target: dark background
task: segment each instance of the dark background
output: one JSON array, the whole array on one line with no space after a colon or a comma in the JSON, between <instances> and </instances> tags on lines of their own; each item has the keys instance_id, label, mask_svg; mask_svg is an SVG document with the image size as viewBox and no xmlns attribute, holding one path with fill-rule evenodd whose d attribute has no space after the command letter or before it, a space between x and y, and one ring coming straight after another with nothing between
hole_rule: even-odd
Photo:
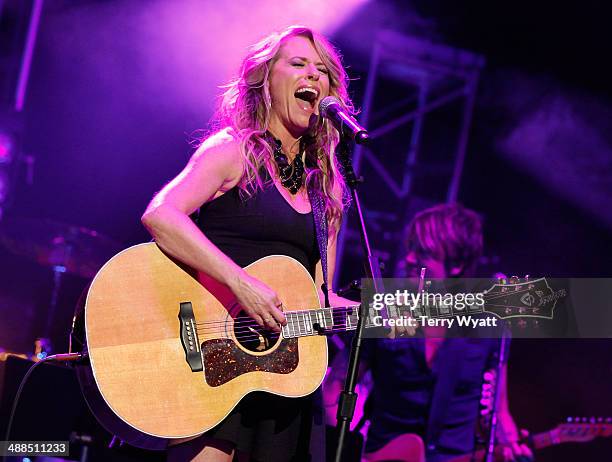
<instances>
[{"instance_id":1,"label":"dark background","mask_svg":"<svg viewBox=\"0 0 612 462\"><path fill-rule=\"evenodd\" d=\"M486 255L494 257L496 269L507 273L578 277L610 277L612 210L609 203L612 186L611 91L612 71L608 63L612 50L611 7L606 1L500 3L494 1L367 1L332 32L332 38L342 51L352 79L352 94L358 106L362 99L371 45L376 29L385 28L480 53L487 59L481 76L459 200L485 218ZM20 163L6 220L21 217L49 219L94 229L116 240L123 247L150 239L138 220L152 195L181 169L191 153L190 134L207 125L217 88L227 77L223 72L200 73L206 68L194 63L194 77L186 67L172 72L176 50L158 47L158 37L137 21L164 24L164 16L146 16L145 1L47 1L41 23L24 113L18 117L21 151L35 156L34 183L28 186ZM534 431L546 430L567 416L611 416L612 363L610 339L598 340L514 341L510 365L510 401L517 423ZM0 349L28 353L35 337L41 335L51 290L51 270L0 247ZM88 280L74 275L65 275L53 335L55 351L65 351L73 306ZM541 460L600 460L610 453L610 444L600 441L587 446L563 446L543 452ZM197 61L202 51L195 42L182 51ZM360 275L358 271L343 270L342 283ZM393 162L394 151L385 151L385 162ZM374 247L382 236L372 233Z\"/></svg>"}]
</instances>

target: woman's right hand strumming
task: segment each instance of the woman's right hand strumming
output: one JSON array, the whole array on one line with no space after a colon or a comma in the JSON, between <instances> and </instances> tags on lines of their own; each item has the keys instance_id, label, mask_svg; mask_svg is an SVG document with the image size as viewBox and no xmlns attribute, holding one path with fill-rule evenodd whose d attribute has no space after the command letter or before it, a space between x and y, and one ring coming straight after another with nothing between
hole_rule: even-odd
<instances>
[{"instance_id":1,"label":"woman's right hand strumming","mask_svg":"<svg viewBox=\"0 0 612 462\"><path fill-rule=\"evenodd\" d=\"M271 330L280 331L280 326L286 325L286 319L282 311L282 303L275 291L257 279L242 270L232 283L228 284L230 289L236 297L238 302L249 317L253 318L258 324Z\"/></svg>"}]
</instances>

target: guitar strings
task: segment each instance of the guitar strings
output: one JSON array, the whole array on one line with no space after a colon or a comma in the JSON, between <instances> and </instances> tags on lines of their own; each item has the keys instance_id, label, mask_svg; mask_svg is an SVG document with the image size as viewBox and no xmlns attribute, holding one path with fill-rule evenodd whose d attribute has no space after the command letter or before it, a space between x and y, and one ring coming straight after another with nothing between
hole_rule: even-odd
<instances>
[{"instance_id":1,"label":"guitar strings","mask_svg":"<svg viewBox=\"0 0 612 462\"><path fill-rule=\"evenodd\" d=\"M211 321L200 323L196 323L198 332L205 332L209 333L218 332L223 332L227 329L219 329L219 327L224 327L231 324L226 320L217 320L215 321ZM261 327L256 321L248 317L241 317L234 321L233 325L238 327L239 331L241 327L247 329L250 327L257 328ZM354 308L338 308L333 310L332 319L333 321L333 314L345 314L349 312L354 313ZM504 305L492 305L496 307L504 307L514 309L524 309L524 306ZM308 311L290 311L289 313L308 313ZM293 321L298 321L298 324L302 322L299 318L293 318Z\"/></svg>"},{"instance_id":2,"label":"guitar strings","mask_svg":"<svg viewBox=\"0 0 612 462\"><path fill-rule=\"evenodd\" d=\"M285 312L285 314L303 315L308 314L314 311L323 310L331 310L332 319L334 314L345 314L349 312L354 312L360 305L352 305L354 306L329 308L302 309ZM247 326L259 326L253 318L241 316L236 318L235 317L234 325ZM208 326L215 327L226 324L227 320L213 320L211 321L206 321L195 323L198 327L208 328ZM506 297L509 295L516 295L525 292L525 290L520 290L518 291L514 291L509 294L497 294L487 297L485 295L485 300L494 300ZM525 308L511 305L492 305L495 306L505 306L511 308ZM300 321L298 317L297 321Z\"/></svg>"},{"instance_id":3,"label":"guitar strings","mask_svg":"<svg viewBox=\"0 0 612 462\"><path fill-rule=\"evenodd\" d=\"M235 338L239 340L250 340L259 339L260 336L264 336L264 333L257 331L250 330L239 332L241 331L235 332L233 337L226 334L226 329L218 331L206 331L198 330L197 332L200 341L212 340L217 338L222 339L231 339ZM295 338L315 335L319 335L319 333L315 331L310 332L306 331L303 335L298 327L293 329L293 334L285 337L281 331L280 333L264 329L267 334L273 333L284 338ZM346 327L344 326L328 328L324 329L323 334L327 335L336 333L337 332L344 332L354 330L357 326L352 327ZM261 326L254 324L254 327L261 329ZM510 308L522 308L513 306Z\"/></svg>"},{"instance_id":4,"label":"guitar strings","mask_svg":"<svg viewBox=\"0 0 612 462\"><path fill-rule=\"evenodd\" d=\"M197 338L201 343L208 340L223 339L229 339L233 340L235 336L235 338L239 340L250 340L259 339L263 334L259 333L255 333L251 332L253 333L247 334L235 335L234 337L225 335L216 335L212 337L208 337L204 336ZM317 333L308 334L310 333L301 334L296 332L296 335L291 335L287 337L283 336L282 333L275 333L279 335L277 339L268 339L275 342L279 339L287 339L303 337L317 335L321 335ZM342 327L336 328L326 329L324 333L327 334L332 334L338 332L344 332L348 329Z\"/></svg>"},{"instance_id":5,"label":"guitar strings","mask_svg":"<svg viewBox=\"0 0 612 462\"><path fill-rule=\"evenodd\" d=\"M301 314L315 312L313 311L331 310L332 313L337 312L346 311L350 311L359 308L361 304L357 304L344 307L334 307L320 308L322 307L314 308L303 308L282 312L285 314ZM202 325L206 324L217 323L221 321L216 320L211 321L204 321L196 323L198 325ZM247 316L238 316L234 319L253 319Z\"/></svg>"},{"instance_id":6,"label":"guitar strings","mask_svg":"<svg viewBox=\"0 0 612 462\"><path fill-rule=\"evenodd\" d=\"M347 307L325 308L327 310L331 310L332 318L335 313L345 313L354 311L359 305L355 306ZM308 314L308 315L312 312L324 309L318 308L320 309L293 310L284 312L285 315L289 314L304 315ZM235 319L234 324L249 324L256 323L251 317L245 316L240 316ZM228 321L225 320L214 320L210 321L206 321L195 323L198 326L202 326L224 324Z\"/></svg>"},{"instance_id":7,"label":"guitar strings","mask_svg":"<svg viewBox=\"0 0 612 462\"><path fill-rule=\"evenodd\" d=\"M281 340L285 339L298 338L316 335L321 335L317 333L309 334L304 334L296 333L298 334L286 337L279 333L278 338L274 339L269 339L270 341L275 342L280 338ZM224 335L218 335L210 337L203 336L198 338L201 343L208 340L225 339L233 340L235 337ZM237 336L236 334L235 338L239 340L252 340L259 339L260 335L254 334ZM336 328L332 329L326 329L324 334L333 334L337 332L344 332L347 330L343 328Z\"/></svg>"},{"instance_id":8,"label":"guitar strings","mask_svg":"<svg viewBox=\"0 0 612 462\"><path fill-rule=\"evenodd\" d=\"M250 317L246 316L241 316L235 319L234 324L242 325L255 323L254 319ZM228 321L224 320L216 320L200 323L195 323L199 327L206 328L212 325L224 324ZM301 321L300 317L292 316L293 314L297 314L302 315L301 318L303 319L305 315L309 315L310 311L289 311L284 313L286 315L291 315L292 320ZM343 309L338 308L334 310L331 314L333 319L333 314L340 314L353 313L355 310L351 308ZM310 316L308 318L312 319Z\"/></svg>"},{"instance_id":9,"label":"guitar strings","mask_svg":"<svg viewBox=\"0 0 612 462\"><path fill-rule=\"evenodd\" d=\"M236 339L251 339L258 338L263 335L261 332L251 330L243 325L244 326L234 329ZM348 328L344 326L338 327L333 327L324 329L324 334L332 334L336 332L344 332L348 330L353 330L353 328ZM206 329L197 329L198 335L208 336L212 334L218 334L226 332L228 329L206 331ZM298 325L297 330L294 325L294 332L298 335L292 335L289 337L283 337L284 338L294 338L313 335L318 335L318 332L312 332L312 334L308 332L304 334L301 333ZM261 329L261 328L253 319L242 317L245 319L250 321L249 326ZM232 336L215 335L215 337L206 338L209 339L220 338L227 339L232 339ZM274 333L282 337L283 334L264 329L268 333ZM508 308L512 308L519 309L524 307L504 305ZM225 323L225 321L210 321L213 323ZM340 311L352 311L353 309L349 309L337 310ZM297 311L292 311L289 313L294 313Z\"/></svg>"},{"instance_id":10,"label":"guitar strings","mask_svg":"<svg viewBox=\"0 0 612 462\"><path fill-rule=\"evenodd\" d=\"M353 306L343 307L321 308L292 310L285 313L300 314L309 314L314 311L323 310L331 310L331 314L340 313L345 313L356 310L361 305L351 305ZM531 289L527 289L523 290L517 290L507 293L496 294L489 296L483 296L484 300L494 300L512 295L520 294L528 291ZM241 316L236 318L235 324L252 324L257 325L257 323L250 317ZM206 321L195 323L198 326L215 325L224 324L228 321L222 320L215 320L211 321ZM507 306L513 308L520 308L522 307L511 306ZM493 305L497 307L501 305Z\"/></svg>"},{"instance_id":11,"label":"guitar strings","mask_svg":"<svg viewBox=\"0 0 612 462\"><path fill-rule=\"evenodd\" d=\"M258 337L262 333L252 330L259 330L263 328L251 318L247 317L240 317L234 321L232 329L231 323L225 320L217 321L210 321L200 324L207 324L207 326L197 328L198 335L209 335L219 333L224 333L230 330L234 331L237 338ZM302 326L308 335L308 330L297 317L298 324L297 328L292 322L293 331L301 334ZM341 313L354 312L356 307L348 307L350 308L339 307L332 312L337 313ZM346 331L346 327L325 329L325 332ZM308 311L291 311L287 313L308 313ZM269 329L263 329L265 332L272 333ZM219 329L220 325L225 328Z\"/></svg>"},{"instance_id":12,"label":"guitar strings","mask_svg":"<svg viewBox=\"0 0 612 462\"><path fill-rule=\"evenodd\" d=\"M262 328L256 321L251 318L242 316L235 319L233 328L236 338L245 339L251 339L258 338L263 334L258 330ZM218 335L226 332L229 324L226 320L215 320L196 323L198 335L206 336L213 335L217 336L211 338L232 338L229 336ZM346 307L324 308L330 310L333 323L335 314L347 315L350 311L353 315L360 305L353 305ZM485 300L493 300L527 292L532 289L529 288L521 290L514 290L510 292L493 294L488 296L484 295ZM301 310L294 310L287 312L287 314L302 315L309 314L313 311L324 310L321 308ZM325 329L325 334L349 330L352 328L344 326L337 328L333 327L329 329ZM292 324L294 333L297 331L297 337L302 336L300 326L300 320L298 316L298 327ZM521 307L510 305L494 305L492 306L520 309L525 307ZM303 327L306 331L305 336L310 335L306 326ZM268 333L276 333L268 329L263 330ZM345 321L350 318L345 317ZM297 320L294 316L293 321Z\"/></svg>"},{"instance_id":13,"label":"guitar strings","mask_svg":"<svg viewBox=\"0 0 612 462\"><path fill-rule=\"evenodd\" d=\"M214 321L209 321L205 323L196 323L198 331L204 332L206 331L211 332L211 329L219 332L218 328L221 327L233 324L227 320L216 320ZM237 328L261 327L253 318L242 316L234 320L233 325L239 327ZM334 319L334 314L338 315L350 313L354 313L354 308L338 309L333 310L332 317L332 322ZM291 316L289 320L293 326L293 322L297 321L299 326L303 324L303 320L299 317ZM284 314L292 314L296 313L301 314L308 313L308 311L289 311ZM357 318L357 313L353 315ZM310 316L307 317L312 320ZM221 329L222 332L225 329Z\"/></svg>"}]
</instances>

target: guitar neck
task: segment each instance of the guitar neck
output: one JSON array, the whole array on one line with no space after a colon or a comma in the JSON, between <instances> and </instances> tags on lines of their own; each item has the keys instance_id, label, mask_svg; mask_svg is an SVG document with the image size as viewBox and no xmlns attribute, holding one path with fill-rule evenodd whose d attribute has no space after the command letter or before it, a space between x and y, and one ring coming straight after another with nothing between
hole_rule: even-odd
<instances>
[{"instance_id":1,"label":"guitar neck","mask_svg":"<svg viewBox=\"0 0 612 462\"><path fill-rule=\"evenodd\" d=\"M533 449L538 450L563 443L556 429L553 429L549 431L532 435L532 445ZM459 456L450 460L449 462L470 462L475 461L480 462L484 461L485 455L485 449L478 449L474 457L470 454ZM500 450L500 446L496 446L494 461L504 461L502 453Z\"/></svg>"},{"instance_id":2,"label":"guitar neck","mask_svg":"<svg viewBox=\"0 0 612 462\"><path fill-rule=\"evenodd\" d=\"M534 449L538 450L541 449L558 444L560 444L559 436L554 433L554 429L550 431L536 434L532 436L533 445Z\"/></svg>"},{"instance_id":3,"label":"guitar neck","mask_svg":"<svg viewBox=\"0 0 612 462\"><path fill-rule=\"evenodd\" d=\"M282 334L284 338L294 338L314 335L329 334L354 330L357 328L359 316L359 309L360 305L353 306L302 310L285 312L287 323L282 329ZM366 328L375 326L368 316L366 320Z\"/></svg>"},{"instance_id":4,"label":"guitar neck","mask_svg":"<svg viewBox=\"0 0 612 462\"><path fill-rule=\"evenodd\" d=\"M549 433L551 432L547 432L539 434L533 436L533 447L537 450L559 443L554 441L554 438ZM484 462L486 454L485 449L479 449L473 454L466 454L452 458L448 462ZM495 450L494 461L496 462L500 462L504 460L502 451L500 446L496 446Z\"/></svg>"}]
</instances>

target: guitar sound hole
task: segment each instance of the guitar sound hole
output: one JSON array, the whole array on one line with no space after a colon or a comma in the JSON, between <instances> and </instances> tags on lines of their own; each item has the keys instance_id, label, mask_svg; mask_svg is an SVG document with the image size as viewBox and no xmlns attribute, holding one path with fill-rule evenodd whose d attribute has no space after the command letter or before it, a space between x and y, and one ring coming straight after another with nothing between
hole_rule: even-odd
<instances>
[{"instance_id":1,"label":"guitar sound hole","mask_svg":"<svg viewBox=\"0 0 612 462\"><path fill-rule=\"evenodd\" d=\"M239 343L246 349L253 352L264 352L271 349L279 340L279 333L268 330L260 326L251 318L247 316L245 312L241 311L238 317L234 321L234 334Z\"/></svg>"}]
</instances>

